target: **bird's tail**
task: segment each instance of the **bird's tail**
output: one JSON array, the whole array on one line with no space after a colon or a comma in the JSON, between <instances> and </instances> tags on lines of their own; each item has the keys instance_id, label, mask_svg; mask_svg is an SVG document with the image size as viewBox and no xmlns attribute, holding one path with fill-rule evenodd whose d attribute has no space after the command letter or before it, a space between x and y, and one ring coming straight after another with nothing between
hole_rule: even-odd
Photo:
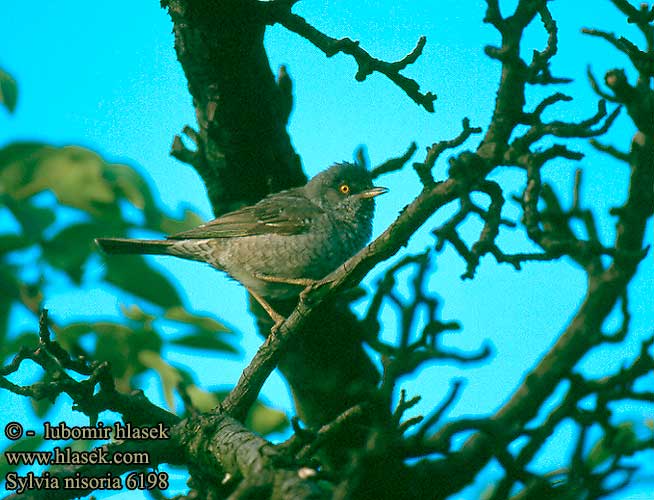
<instances>
[{"instance_id":1,"label":"bird's tail","mask_svg":"<svg viewBox=\"0 0 654 500\"><path fill-rule=\"evenodd\" d=\"M145 254L164 255L169 254L169 248L174 242L163 240L145 240L117 238L97 238L95 241L102 251L108 254Z\"/></svg>"}]
</instances>

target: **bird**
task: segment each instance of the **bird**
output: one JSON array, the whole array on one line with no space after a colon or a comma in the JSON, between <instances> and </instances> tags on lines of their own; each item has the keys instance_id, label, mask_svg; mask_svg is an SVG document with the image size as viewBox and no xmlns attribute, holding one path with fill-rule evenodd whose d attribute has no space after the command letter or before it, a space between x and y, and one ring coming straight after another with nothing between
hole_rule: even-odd
<instances>
[{"instance_id":1,"label":"bird","mask_svg":"<svg viewBox=\"0 0 654 500\"><path fill-rule=\"evenodd\" d=\"M190 230L167 236L165 240L151 240L116 238L98 238L94 241L106 254L144 254L169 255L207 263L242 284L272 318L277 326L284 320L267 302L296 298L306 285L321 279L337 268L367 244L371 237L375 203L374 198L388 191L385 187L373 186L371 173L362 165L343 162L334 165L319 173L303 186L270 194L255 204L235 210Z\"/></svg>"}]
</instances>

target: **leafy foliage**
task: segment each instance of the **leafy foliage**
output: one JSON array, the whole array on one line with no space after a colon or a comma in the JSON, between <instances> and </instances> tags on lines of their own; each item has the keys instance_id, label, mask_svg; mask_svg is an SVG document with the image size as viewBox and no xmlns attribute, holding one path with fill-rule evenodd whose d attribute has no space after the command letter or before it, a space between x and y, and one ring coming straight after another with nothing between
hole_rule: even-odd
<instances>
[{"instance_id":1,"label":"leafy foliage","mask_svg":"<svg viewBox=\"0 0 654 500\"><path fill-rule=\"evenodd\" d=\"M175 392L182 382L193 402L205 410L216 405L219 400L216 394L198 389L189 373L164 361L160 353L165 348L202 349L225 353L237 353L232 334L218 319L187 310L172 279L150 265L147 260L139 256L106 257L98 252L93 240L102 236L125 236L136 231L147 231L161 234L185 230L198 225L202 219L188 208L179 218L164 214L158 206L146 181L133 166L109 162L91 150L76 146L59 147L39 142L16 142L0 148L0 322L0 353L4 361L23 347L33 348L39 340L36 331L10 334L9 319L13 309L23 309L34 315L34 326L47 290L61 290L62 275L70 288L98 287L110 285L127 305L123 309L123 318L118 320L92 320L53 326L57 342L70 353L109 363L118 389L125 392L138 388L140 375L150 370L158 375L166 402L170 408L175 409ZM252 422L258 431L269 432L285 427L287 423L283 414L259 404L253 411ZM11 110L15 104L7 75L0 72L2 102ZM53 403L47 399L32 402L37 417L45 418ZM101 279L95 271L99 265L103 271ZM163 333L164 326L178 334Z\"/></svg>"},{"instance_id":2,"label":"leafy foliage","mask_svg":"<svg viewBox=\"0 0 654 500\"><path fill-rule=\"evenodd\" d=\"M17 103L18 91L16 81L7 73L0 68L0 104L4 105L9 112L13 112Z\"/></svg>"}]
</instances>

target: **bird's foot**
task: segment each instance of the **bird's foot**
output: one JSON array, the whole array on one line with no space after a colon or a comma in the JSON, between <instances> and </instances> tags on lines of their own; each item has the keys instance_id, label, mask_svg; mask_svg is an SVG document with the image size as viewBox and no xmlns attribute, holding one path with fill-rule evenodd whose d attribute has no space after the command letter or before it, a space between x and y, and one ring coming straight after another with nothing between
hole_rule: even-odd
<instances>
[{"instance_id":1,"label":"bird's foot","mask_svg":"<svg viewBox=\"0 0 654 500\"><path fill-rule=\"evenodd\" d=\"M280 328L283 323L284 323L285 319L285 318L280 316L280 319L276 320L273 326L271 327L270 332L271 335L275 335Z\"/></svg>"},{"instance_id":2,"label":"bird's foot","mask_svg":"<svg viewBox=\"0 0 654 500\"><path fill-rule=\"evenodd\" d=\"M324 285L331 284L334 280L329 278L324 278L319 280L314 280L300 293L299 297L301 302L307 302L310 293Z\"/></svg>"},{"instance_id":3,"label":"bird's foot","mask_svg":"<svg viewBox=\"0 0 654 500\"><path fill-rule=\"evenodd\" d=\"M271 333L275 333L279 329L281 325L286 319L286 318L275 311L265 299L255 292L249 289L248 290L253 298L257 301L270 317L273 320L274 324L271 328Z\"/></svg>"}]
</instances>

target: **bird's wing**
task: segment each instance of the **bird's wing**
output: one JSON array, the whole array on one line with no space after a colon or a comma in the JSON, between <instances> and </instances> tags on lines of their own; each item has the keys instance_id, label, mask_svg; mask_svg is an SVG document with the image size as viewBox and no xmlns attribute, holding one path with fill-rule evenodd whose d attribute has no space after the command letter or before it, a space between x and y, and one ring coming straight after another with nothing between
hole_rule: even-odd
<instances>
[{"instance_id":1,"label":"bird's wing","mask_svg":"<svg viewBox=\"0 0 654 500\"><path fill-rule=\"evenodd\" d=\"M216 238L239 237L266 234L276 234L291 235L305 232L310 228L313 221L323 213L322 209L313 203L300 192L289 190L265 198L256 204L226 214L196 228L169 236L172 239L193 239Z\"/></svg>"}]
</instances>

